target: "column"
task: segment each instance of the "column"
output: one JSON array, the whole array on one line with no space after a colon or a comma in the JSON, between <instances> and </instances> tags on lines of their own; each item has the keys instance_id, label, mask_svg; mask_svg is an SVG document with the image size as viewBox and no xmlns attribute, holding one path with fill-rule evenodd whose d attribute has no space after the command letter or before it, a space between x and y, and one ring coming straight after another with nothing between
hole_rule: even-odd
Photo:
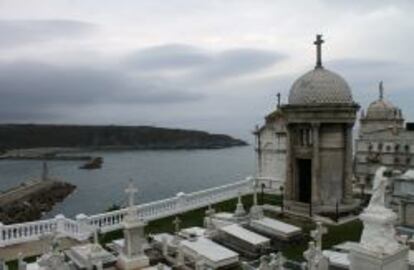
<instances>
[{"instance_id":1,"label":"column","mask_svg":"<svg viewBox=\"0 0 414 270\"><path fill-rule=\"evenodd\" d=\"M343 182L344 180L343 186L344 190L343 191L343 201L345 204L349 204L353 202L352 196L353 198L352 177L353 173L352 166L353 161L352 152L352 143L353 145L352 136L353 138L352 133L353 124L346 124L345 127L345 136L344 163L345 161L344 168L344 177Z\"/></svg>"},{"instance_id":2,"label":"column","mask_svg":"<svg viewBox=\"0 0 414 270\"><path fill-rule=\"evenodd\" d=\"M292 137L291 139L292 133L291 128L293 128L289 125L287 125L286 130L287 134L286 135L286 168L285 191L285 196L284 196L286 200L293 200L294 198L293 191L294 193L293 185L293 181L292 176L293 178L292 165L292 145L291 147L292 141Z\"/></svg>"},{"instance_id":3,"label":"column","mask_svg":"<svg viewBox=\"0 0 414 270\"><path fill-rule=\"evenodd\" d=\"M312 204L316 205L320 203L321 202L320 193L320 147L319 143L320 139L319 137L320 123L312 123L313 156L312 159Z\"/></svg>"}]
</instances>

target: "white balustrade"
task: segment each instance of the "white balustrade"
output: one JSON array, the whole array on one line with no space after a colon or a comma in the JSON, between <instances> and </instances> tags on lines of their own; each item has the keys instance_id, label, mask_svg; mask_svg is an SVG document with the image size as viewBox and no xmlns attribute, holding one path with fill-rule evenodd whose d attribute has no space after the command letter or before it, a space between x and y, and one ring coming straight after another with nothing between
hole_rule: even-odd
<instances>
[{"instance_id":1,"label":"white balustrade","mask_svg":"<svg viewBox=\"0 0 414 270\"><path fill-rule=\"evenodd\" d=\"M97 227L100 231L105 233L122 228L122 222L127 213L127 208L118 210L89 216L82 214L77 215L75 220L66 218L62 215L58 215L53 219L9 225L2 225L0 222L0 247L18 243L39 240L42 236L56 232L65 236L80 240L86 240ZM203 207L237 197L239 193L244 195L252 192L253 180L249 178L245 180L188 194L184 193L180 193L174 197L162 200L147 203L136 206L136 210L139 217L147 221L150 221L174 215Z\"/></svg>"}]
</instances>

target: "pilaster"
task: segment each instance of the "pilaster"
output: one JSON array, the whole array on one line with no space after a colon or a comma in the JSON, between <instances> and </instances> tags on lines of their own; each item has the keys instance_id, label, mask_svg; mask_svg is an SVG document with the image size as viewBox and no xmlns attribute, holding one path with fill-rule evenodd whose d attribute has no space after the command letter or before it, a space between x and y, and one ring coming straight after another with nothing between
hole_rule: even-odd
<instances>
[{"instance_id":1,"label":"pilaster","mask_svg":"<svg viewBox=\"0 0 414 270\"><path fill-rule=\"evenodd\" d=\"M313 143L312 170L312 204L318 204L321 202L320 193L320 142L320 135L319 137L320 131L320 123L312 123L312 139Z\"/></svg>"}]
</instances>

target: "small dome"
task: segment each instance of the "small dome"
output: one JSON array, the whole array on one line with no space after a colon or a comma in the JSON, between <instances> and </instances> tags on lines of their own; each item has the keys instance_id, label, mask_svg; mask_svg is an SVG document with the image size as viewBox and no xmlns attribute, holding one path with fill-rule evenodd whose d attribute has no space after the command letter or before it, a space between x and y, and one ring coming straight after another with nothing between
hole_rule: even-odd
<instances>
[{"instance_id":1,"label":"small dome","mask_svg":"<svg viewBox=\"0 0 414 270\"><path fill-rule=\"evenodd\" d=\"M366 117L364 118L375 120L373 119L384 120L391 120L398 119L402 118L402 114L400 109L392 104L390 101L384 99L383 96L383 85L381 81L379 87L380 94L379 99L375 101L370 104L367 110Z\"/></svg>"},{"instance_id":2,"label":"small dome","mask_svg":"<svg viewBox=\"0 0 414 270\"><path fill-rule=\"evenodd\" d=\"M297 79L292 86L288 97L289 104L299 105L304 104L347 104L354 103L350 88L345 80L337 74L321 67L317 67Z\"/></svg>"}]
</instances>

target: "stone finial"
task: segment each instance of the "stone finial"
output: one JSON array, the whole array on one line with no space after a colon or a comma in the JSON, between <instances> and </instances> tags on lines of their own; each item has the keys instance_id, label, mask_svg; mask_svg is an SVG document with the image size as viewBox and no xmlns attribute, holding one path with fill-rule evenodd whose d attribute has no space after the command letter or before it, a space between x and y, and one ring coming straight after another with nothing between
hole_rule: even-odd
<instances>
[{"instance_id":1,"label":"stone finial","mask_svg":"<svg viewBox=\"0 0 414 270\"><path fill-rule=\"evenodd\" d=\"M244 208L244 204L243 206L241 195L242 196L241 192L239 192L238 195L238 200L234 214L235 217L241 217L247 214L246 213L246 212Z\"/></svg>"},{"instance_id":2,"label":"stone finial","mask_svg":"<svg viewBox=\"0 0 414 270\"><path fill-rule=\"evenodd\" d=\"M132 178L131 180L130 178L128 186L125 190L125 193L128 195L129 207L133 207L134 205L134 197L136 192L137 194L138 190L134 185L133 182Z\"/></svg>"},{"instance_id":3,"label":"stone finial","mask_svg":"<svg viewBox=\"0 0 414 270\"><path fill-rule=\"evenodd\" d=\"M314 240L316 244L316 248L317 248L320 250L322 250L322 239L323 235L327 233L328 232L326 227L323 226L322 222L318 221L317 223L316 221L316 229L312 231L311 232L311 236Z\"/></svg>"},{"instance_id":4,"label":"stone finial","mask_svg":"<svg viewBox=\"0 0 414 270\"><path fill-rule=\"evenodd\" d=\"M48 167L47 162L43 162L42 175L42 181L47 181L49 179L48 172Z\"/></svg>"},{"instance_id":5,"label":"stone finial","mask_svg":"<svg viewBox=\"0 0 414 270\"><path fill-rule=\"evenodd\" d=\"M281 94L279 91L276 96L277 96L277 108L279 109L281 105Z\"/></svg>"},{"instance_id":6,"label":"stone finial","mask_svg":"<svg viewBox=\"0 0 414 270\"><path fill-rule=\"evenodd\" d=\"M166 236L164 234L161 239L162 243L162 253L164 257L165 255L165 258L168 254L168 243L167 243L168 241Z\"/></svg>"},{"instance_id":7,"label":"stone finial","mask_svg":"<svg viewBox=\"0 0 414 270\"><path fill-rule=\"evenodd\" d=\"M184 266L185 262L184 254L183 249L181 245L178 245L177 249L176 262L176 266L179 267Z\"/></svg>"},{"instance_id":8,"label":"stone finial","mask_svg":"<svg viewBox=\"0 0 414 270\"><path fill-rule=\"evenodd\" d=\"M181 220L177 215L173 222L175 233L177 233L177 235L180 230L180 226L182 221Z\"/></svg>"},{"instance_id":9,"label":"stone finial","mask_svg":"<svg viewBox=\"0 0 414 270\"><path fill-rule=\"evenodd\" d=\"M324 42L324 41L321 34L317 34L316 37L316 41L314 43L316 46L317 57L316 58L316 64L315 68L323 68L322 63L322 45Z\"/></svg>"},{"instance_id":10,"label":"stone finial","mask_svg":"<svg viewBox=\"0 0 414 270\"><path fill-rule=\"evenodd\" d=\"M383 100L384 92L383 81L380 81L379 86L379 99L382 100Z\"/></svg>"}]
</instances>

